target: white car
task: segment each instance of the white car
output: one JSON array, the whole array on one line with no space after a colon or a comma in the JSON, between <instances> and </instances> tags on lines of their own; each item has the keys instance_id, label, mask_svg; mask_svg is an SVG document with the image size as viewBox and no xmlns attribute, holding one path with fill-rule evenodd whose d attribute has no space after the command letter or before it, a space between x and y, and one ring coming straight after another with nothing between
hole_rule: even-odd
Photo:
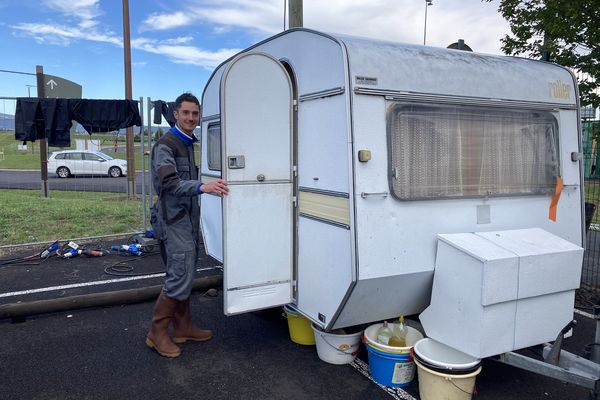
<instances>
[{"instance_id":1,"label":"white car","mask_svg":"<svg viewBox=\"0 0 600 400\"><path fill-rule=\"evenodd\" d=\"M118 177L126 175L127 167L127 161L122 159L115 159L99 151L75 150L66 150L54 152L48 157L48 172L54 172L61 178L66 178L75 175L107 175L111 177Z\"/></svg>"}]
</instances>

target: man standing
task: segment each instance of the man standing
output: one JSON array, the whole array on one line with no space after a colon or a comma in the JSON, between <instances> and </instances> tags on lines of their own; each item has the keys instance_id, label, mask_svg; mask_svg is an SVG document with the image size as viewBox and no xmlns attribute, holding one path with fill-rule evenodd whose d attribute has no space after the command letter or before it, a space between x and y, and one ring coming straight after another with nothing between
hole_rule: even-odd
<instances>
[{"instance_id":1,"label":"man standing","mask_svg":"<svg viewBox=\"0 0 600 400\"><path fill-rule=\"evenodd\" d=\"M193 145L197 140L193 132L199 123L200 107L198 99L190 93L184 93L176 99L174 113L176 123L171 130L157 141L152 150L151 161L151 176L157 199L151 210L151 221L166 269L165 283L154 307L151 327L146 339L147 346L154 349L161 355L167 357L177 357L182 353L176 343L188 341L205 341L212 338L212 331L202 330L192 324L190 313L190 296L193 284L199 249L199 219L198 194L207 193L222 196L228 193L227 183L221 179L208 183L201 183L198 179L198 171L195 162ZM168 335L168 326L173 323L173 338Z\"/></svg>"}]
</instances>

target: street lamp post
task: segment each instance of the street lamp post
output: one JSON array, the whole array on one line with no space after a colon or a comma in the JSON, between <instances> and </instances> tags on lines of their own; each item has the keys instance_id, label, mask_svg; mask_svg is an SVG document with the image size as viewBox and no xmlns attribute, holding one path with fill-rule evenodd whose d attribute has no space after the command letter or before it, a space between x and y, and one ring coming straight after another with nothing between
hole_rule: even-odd
<instances>
[{"instance_id":1,"label":"street lamp post","mask_svg":"<svg viewBox=\"0 0 600 400\"><path fill-rule=\"evenodd\" d=\"M33 87L38 87L35 85L24 85L27 87L28 91L28 97L31 97L30 93L30 89Z\"/></svg>"},{"instance_id":2,"label":"street lamp post","mask_svg":"<svg viewBox=\"0 0 600 400\"><path fill-rule=\"evenodd\" d=\"M432 5L432 0L425 0L425 8L424 27L424 34L423 45L427 44L426 43L426 39L427 15L427 8Z\"/></svg>"}]
</instances>

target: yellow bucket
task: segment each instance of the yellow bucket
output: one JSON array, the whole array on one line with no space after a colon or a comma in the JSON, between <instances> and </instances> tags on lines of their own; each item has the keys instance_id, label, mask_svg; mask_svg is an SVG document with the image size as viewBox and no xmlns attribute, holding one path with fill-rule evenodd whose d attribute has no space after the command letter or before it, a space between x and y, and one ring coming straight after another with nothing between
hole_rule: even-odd
<instances>
[{"instance_id":1,"label":"yellow bucket","mask_svg":"<svg viewBox=\"0 0 600 400\"><path fill-rule=\"evenodd\" d=\"M291 340L297 344L306 345L315 345L315 339L310 320L300 314L286 305L284 308L285 313L283 315L287 320Z\"/></svg>"}]
</instances>

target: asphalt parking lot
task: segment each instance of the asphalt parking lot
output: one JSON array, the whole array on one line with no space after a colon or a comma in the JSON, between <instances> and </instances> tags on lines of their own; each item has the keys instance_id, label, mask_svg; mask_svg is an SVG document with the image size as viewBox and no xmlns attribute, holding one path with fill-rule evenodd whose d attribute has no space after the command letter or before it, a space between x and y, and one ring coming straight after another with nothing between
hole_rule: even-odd
<instances>
[{"instance_id":1,"label":"asphalt parking lot","mask_svg":"<svg viewBox=\"0 0 600 400\"><path fill-rule=\"evenodd\" d=\"M192 294L192 314L196 324L215 330L215 339L205 343L187 343L182 346L183 355L176 359L162 358L144 345L152 311L152 301L117 304L0 319L0 399L185 399L200 398L223 399L419 399L418 378L405 389L388 391L369 380L367 352L362 348L355 363L348 365L331 365L320 360L314 346L297 345L290 340L287 323L280 308L228 317L223 314L221 288L211 297L203 287ZM17 264L0 266L0 310L15 304L33 304L42 300L67 299L93 294L111 293L160 285L162 268L159 255L151 253L141 258L114 255L96 258L50 259L36 265ZM476 399L487 400L546 399L588 399L588 390L486 359L477 381ZM581 355L594 336L594 320L575 313L579 323L572 337L565 339L565 349ZM199 277L218 277L221 271L210 257L204 256L198 261Z\"/></svg>"}]
</instances>

